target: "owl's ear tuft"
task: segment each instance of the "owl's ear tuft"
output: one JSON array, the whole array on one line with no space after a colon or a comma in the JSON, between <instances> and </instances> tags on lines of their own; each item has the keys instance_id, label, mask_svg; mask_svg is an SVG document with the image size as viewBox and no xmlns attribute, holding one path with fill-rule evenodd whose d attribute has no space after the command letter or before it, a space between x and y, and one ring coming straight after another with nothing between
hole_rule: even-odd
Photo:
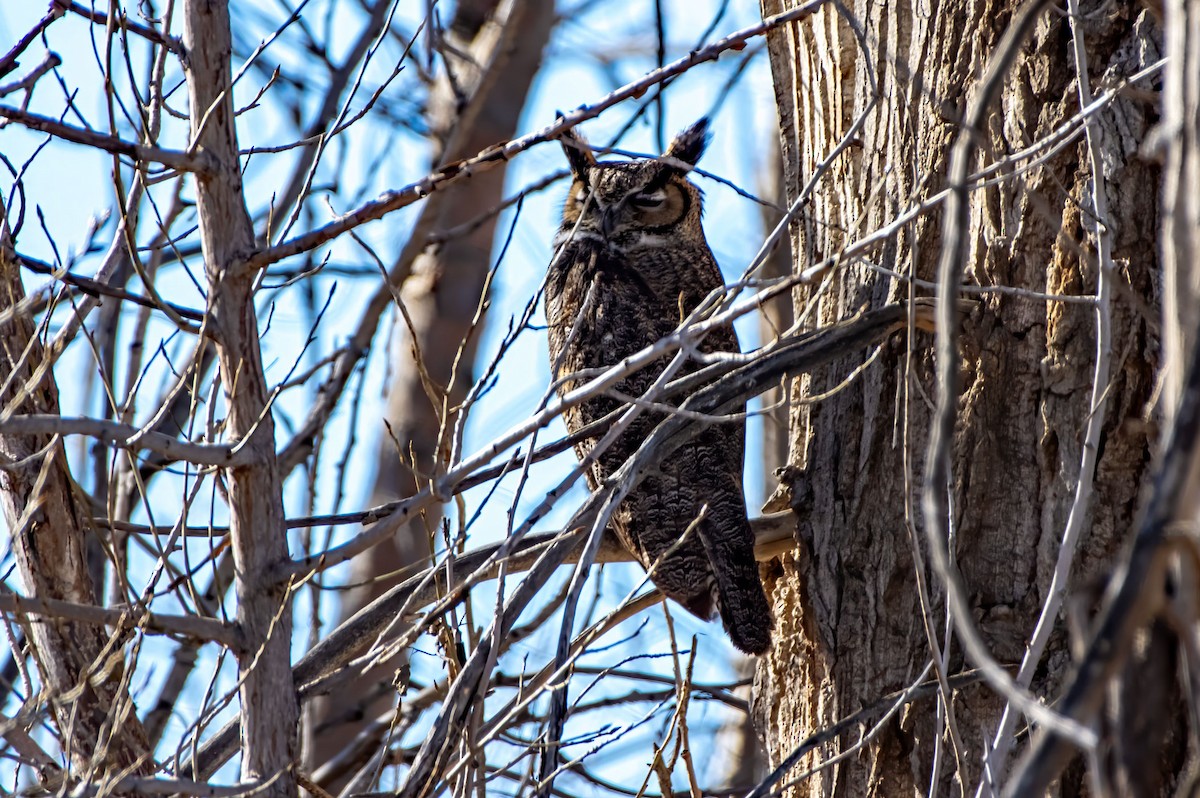
<instances>
[{"instance_id":1,"label":"owl's ear tuft","mask_svg":"<svg viewBox=\"0 0 1200 798\"><path fill-rule=\"evenodd\" d=\"M687 171L696 164L703 155L711 139L711 134L709 130L709 121L708 117L703 117L695 123L678 134L672 141L663 155L689 165Z\"/></svg>"},{"instance_id":2,"label":"owl's ear tuft","mask_svg":"<svg viewBox=\"0 0 1200 798\"><path fill-rule=\"evenodd\" d=\"M568 161L573 176L584 184L588 184L587 172L596 162L594 155L585 138L573 128L564 132L559 138Z\"/></svg>"}]
</instances>

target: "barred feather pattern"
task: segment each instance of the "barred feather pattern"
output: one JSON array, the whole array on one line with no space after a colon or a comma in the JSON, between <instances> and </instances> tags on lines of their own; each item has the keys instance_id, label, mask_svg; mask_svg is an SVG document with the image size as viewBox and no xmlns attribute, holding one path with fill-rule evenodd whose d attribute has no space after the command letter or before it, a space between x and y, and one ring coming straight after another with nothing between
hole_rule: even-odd
<instances>
[{"instance_id":1,"label":"barred feather pattern","mask_svg":"<svg viewBox=\"0 0 1200 798\"><path fill-rule=\"evenodd\" d=\"M700 226L701 193L682 170L651 160L598 164L575 154L571 162L576 175L556 243L562 248L547 275L545 302L552 362L563 393L578 384L569 375L609 367L671 333L723 280ZM744 421L709 424L649 473L616 510L611 525L621 544L650 572L652 580L663 593L706 621L718 614L733 643L746 653L761 654L770 646L772 622L755 558L742 487ZM593 490L621 466L664 417L661 411L646 409L592 467L586 477ZM598 395L565 412L566 428L574 432L622 407L620 400ZM614 389L628 396L642 396L669 362L666 358L624 378ZM709 333L699 347L703 352L740 351L735 332L728 326ZM641 206L662 195L665 216L645 213ZM576 445L581 460L593 448L602 432ZM689 128L687 140L694 148L698 133ZM692 361L684 367L684 374L700 366Z\"/></svg>"}]
</instances>

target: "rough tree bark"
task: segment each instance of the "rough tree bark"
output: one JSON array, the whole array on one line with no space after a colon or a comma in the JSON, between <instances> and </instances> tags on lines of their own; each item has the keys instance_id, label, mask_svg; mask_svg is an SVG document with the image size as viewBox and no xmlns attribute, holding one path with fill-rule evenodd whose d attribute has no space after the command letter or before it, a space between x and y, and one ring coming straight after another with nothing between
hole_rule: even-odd
<instances>
[{"instance_id":1,"label":"rough tree bark","mask_svg":"<svg viewBox=\"0 0 1200 798\"><path fill-rule=\"evenodd\" d=\"M1154 380L1159 358L1157 251L1159 170L1137 152L1158 114L1153 94L1132 90L1116 100L1098 116L1114 266L1113 357L1097 466L1092 474L1079 474L1096 347L1095 311L1088 305L984 291L961 336L963 367L952 485L953 550L973 603L975 623L1000 663L1019 664L1045 598L1079 480L1093 479L1093 493L1070 580L1073 593L1107 571L1131 527L1150 456ZM778 622L776 646L758 667L755 711L773 763L781 762L807 736L911 683L930 660L934 637L953 674L970 666L948 634L941 588L931 570L922 572L933 594L927 622L920 603L913 546L921 537L919 494L934 383L929 339L915 335L909 363L905 341L893 342L849 387L810 407L795 406L791 422L791 466L784 480L798 517L797 552L774 567L768 581ZM954 0L940 4L860 2L852 10L862 40L833 5L768 37L780 113L788 200L793 202L820 164L862 116L862 127L820 180L792 235L797 269L820 262L944 187L948 153L984 71L1019 2ZM1059 152L1002 166L993 185L970 193L970 254L964 278L976 286L1012 286L1053 294L1096 294L1098 271L1086 140L1078 138ZM956 751L929 698L903 709L863 751L795 787L796 795L921 795L955 771L970 792L978 781L984 740L994 736L1004 702L978 684L953 692L952 711L963 749ZM1005 81L1002 99L990 112L973 172L1030 146L1079 112L1070 24L1053 11L1041 17ZM814 303L816 324L910 296L909 285L869 267L934 280L940 242L940 213L921 213L862 261L842 263L825 286L802 286L792 295L797 319ZM1161 33L1142 5L1083 3L1079 20L1093 87L1126 77L1159 59ZM1036 694L1053 696L1071 661L1061 620L1032 682ZM1174 729L1151 741L1157 792L1168 788L1187 751ZM794 387L798 393L819 394L832 389L870 354L863 352ZM804 761L817 765L856 742L851 733ZM1057 787L1065 795L1085 790L1078 767ZM793 0L761 0L764 17L797 5ZM940 778L931 764L940 745Z\"/></svg>"}]
</instances>

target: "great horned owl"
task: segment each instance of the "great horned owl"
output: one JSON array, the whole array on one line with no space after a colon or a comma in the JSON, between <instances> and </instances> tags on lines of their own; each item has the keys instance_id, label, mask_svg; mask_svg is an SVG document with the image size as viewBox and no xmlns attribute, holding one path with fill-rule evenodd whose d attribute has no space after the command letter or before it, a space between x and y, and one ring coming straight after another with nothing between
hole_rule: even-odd
<instances>
[{"instance_id":1,"label":"great horned owl","mask_svg":"<svg viewBox=\"0 0 1200 798\"><path fill-rule=\"evenodd\" d=\"M562 140L574 178L555 240L556 256L547 275L545 300L551 359L560 376L611 366L674 331L683 319L724 282L701 228L702 193L686 176L708 145L708 119L702 119L676 137L661 159L597 162L581 136L569 132ZM613 515L612 525L622 545L648 569L675 545L674 551L659 562L651 577L661 591L706 621L718 612L733 643L744 652L761 654L769 647L772 623L754 555L742 487L744 423L713 423L681 447L640 483ZM623 464L662 419L663 413L645 410L586 474L593 489ZM601 395L565 411L566 426L573 433L622 406L616 398ZM614 387L621 394L638 397L651 385L669 360L665 359L624 379ZM700 348L703 352L740 351L735 331L728 326L707 334ZM575 449L582 459L602 434L579 443ZM703 520L679 543L707 505ZM576 384L568 379L559 390L568 391ZM692 362L683 371L693 371L699 366Z\"/></svg>"}]
</instances>

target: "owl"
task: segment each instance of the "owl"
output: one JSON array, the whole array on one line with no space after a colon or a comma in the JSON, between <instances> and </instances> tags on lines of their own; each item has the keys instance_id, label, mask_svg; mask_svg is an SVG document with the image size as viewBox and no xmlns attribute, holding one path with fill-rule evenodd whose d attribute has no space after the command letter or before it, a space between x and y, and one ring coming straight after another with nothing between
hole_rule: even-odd
<instances>
[{"instance_id":1,"label":"owl","mask_svg":"<svg viewBox=\"0 0 1200 798\"><path fill-rule=\"evenodd\" d=\"M668 335L713 291L723 287L722 277L701 226L702 192L686 177L708 146L708 119L702 119L676 137L660 159L597 162L583 138L571 131L561 139L573 176L544 289L551 361L562 394L578 385L570 374L595 374ZM650 472L614 513L611 526L620 542L648 571L660 591L706 621L719 614L733 643L744 652L761 655L770 646L772 622L755 559L743 492L744 421L711 423ZM626 461L665 416L648 408L592 466L586 476L593 490ZM616 396L600 395L565 411L566 427L573 433L623 406ZM614 391L625 396L641 396L671 360L667 357L617 383ZM739 352L739 344L732 326L710 331L699 347L702 352ZM602 431L575 446L581 460L603 435ZM702 365L691 361L677 377Z\"/></svg>"}]
</instances>

